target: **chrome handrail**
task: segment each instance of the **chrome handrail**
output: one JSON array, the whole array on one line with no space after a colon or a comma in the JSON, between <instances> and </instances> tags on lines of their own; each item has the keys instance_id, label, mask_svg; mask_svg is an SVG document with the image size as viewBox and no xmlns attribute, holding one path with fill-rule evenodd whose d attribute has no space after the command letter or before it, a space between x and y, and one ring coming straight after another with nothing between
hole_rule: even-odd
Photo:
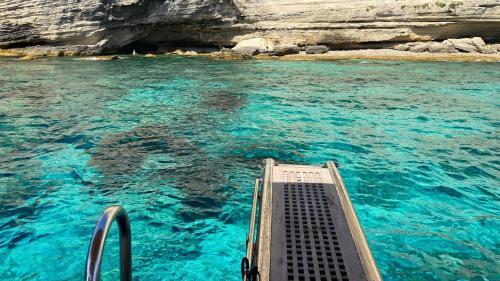
<instances>
[{"instance_id":1,"label":"chrome handrail","mask_svg":"<svg viewBox=\"0 0 500 281\"><path fill-rule=\"evenodd\" d=\"M108 232L114 220L116 220L118 224L120 235L120 281L132 281L131 254L131 231L128 217L124 208L120 206L111 206L106 209L99 219L96 225L89 248L86 263L85 281L99 281L101 268L102 257Z\"/></svg>"},{"instance_id":2,"label":"chrome handrail","mask_svg":"<svg viewBox=\"0 0 500 281\"><path fill-rule=\"evenodd\" d=\"M256 217L258 205L259 191L259 187L262 179L256 178L254 186L252 206L250 223L249 230L247 237L246 246L247 253L246 254L246 269L244 266L242 269L242 280L251 280L251 277L247 279L252 272L253 265L255 254L255 229Z\"/></svg>"}]
</instances>

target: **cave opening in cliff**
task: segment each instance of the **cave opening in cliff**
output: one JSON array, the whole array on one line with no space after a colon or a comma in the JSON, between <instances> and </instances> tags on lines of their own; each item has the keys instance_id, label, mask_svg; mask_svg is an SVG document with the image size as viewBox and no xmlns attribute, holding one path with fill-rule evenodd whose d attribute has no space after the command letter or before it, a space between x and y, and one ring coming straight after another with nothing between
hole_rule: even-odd
<instances>
[{"instance_id":1,"label":"cave opening in cliff","mask_svg":"<svg viewBox=\"0 0 500 281\"><path fill-rule=\"evenodd\" d=\"M132 53L134 50L138 53L150 53L157 52L160 50L161 46L160 44L156 44L142 41L143 40L138 40L124 46L119 50L119 53L128 54Z\"/></svg>"},{"instance_id":2,"label":"cave opening in cliff","mask_svg":"<svg viewBox=\"0 0 500 281\"><path fill-rule=\"evenodd\" d=\"M124 46L118 50L119 53L126 54L130 54L134 52L134 51L139 54L156 53L160 53L171 52L177 49L186 50L191 50L199 52L204 52L217 51L221 48L218 46L209 44L205 44L198 42L183 40L163 42L156 42L146 39L137 40Z\"/></svg>"}]
</instances>

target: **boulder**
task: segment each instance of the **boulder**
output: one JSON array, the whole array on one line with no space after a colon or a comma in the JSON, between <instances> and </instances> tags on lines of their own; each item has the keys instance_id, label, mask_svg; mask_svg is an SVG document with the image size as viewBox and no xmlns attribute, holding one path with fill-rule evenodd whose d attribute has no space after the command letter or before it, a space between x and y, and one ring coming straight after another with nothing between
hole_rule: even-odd
<instances>
[{"instance_id":1,"label":"boulder","mask_svg":"<svg viewBox=\"0 0 500 281\"><path fill-rule=\"evenodd\" d=\"M394 50L403 51L408 51L410 47L410 44L397 44L399 45L395 45L393 48Z\"/></svg>"},{"instance_id":2,"label":"boulder","mask_svg":"<svg viewBox=\"0 0 500 281\"><path fill-rule=\"evenodd\" d=\"M253 47L247 46L249 47L241 47L237 49L234 49L234 48L230 51L232 52L243 55L244 56L253 56L259 54L259 50L257 47Z\"/></svg>"},{"instance_id":3,"label":"boulder","mask_svg":"<svg viewBox=\"0 0 500 281\"><path fill-rule=\"evenodd\" d=\"M475 45L478 51L479 52L485 54L492 54L497 53L497 52L496 48L487 45L481 37L475 37L471 39L473 44Z\"/></svg>"},{"instance_id":4,"label":"boulder","mask_svg":"<svg viewBox=\"0 0 500 281\"><path fill-rule=\"evenodd\" d=\"M471 39L473 44L477 47L485 47L486 45L486 44L482 38L480 37L474 37Z\"/></svg>"},{"instance_id":5,"label":"boulder","mask_svg":"<svg viewBox=\"0 0 500 281\"><path fill-rule=\"evenodd\" d=\"M442 43L436 42L432 42L427 44L427 48L430 53L456 53L458 52L455 48L450 45Z\"/></svg>"},{"instance_id":6,"label":"boulder","mask_svg":"<svg viewBox=\"0 0 500 281\"><path fill-rule=\"evenodd\" d=\"M473 40L469 38L464 38L462 39L450 39L443 41L443 43L449 45L458 50L462 52L472 53L476 53L479 51L478 50Z\"/></svg>"},{"instance_id":7,"label":"boulder","mask_svg":"<svg viewBox=\"0 0 500 281\"><path fill-rule=\"evenodd\" d=\"M280 45L282 46L277 46L272 54L273 55L278 56L282 56L287 55L296 54L300 53L300 49L298 46L294 45Z\"/></svg>"},{"instance_id":8,"label":"boulder","mask_svg":"<svg viewBox=\"0 0 500 281\"><path fill-rule=\"evenodd\" d=\"M184 53L182 50L178 49L173 52L172 53L172 54L179 55L183 55Z\"/></svg>"},{"instance_id":9,"label":"boulder","mask_svg":"<svg viewBox=\"0 0 500 281\"><path fill-rule=\"evenodd\" d=\"M183 54L189 56L195 56L199 54L195 51L187 51Z\"/></svg>"},{"instance_id":10,"label":"boulder","mask_svg":"<svg viewBox=\"0 0 500 281\"><path fill-rule=\"evenodd\" d=\"M426 43L417 43L412 46L409 47L409 51L418 53L425 52L428 50L428 44Z\"/></svg>"},{"instance_id":11,"label":"boulder","mask_svg":"<svg viewBox=\"0 0 500 281\"><path fill-rule=\"evenodd\" d=\"M485 45L487 46L478 47L479 52L485 54L496 54L498 52L496 48L491 45Z\"/></svg>"},{"instance_id":12,"label":"boulder","mask_svg":"<svg viewBox=\"0 0 500 281\"><path fill-rule=\"evenodd\" d=\"M154 54L149 53L143 56L146 58L154 58L157 56Z\"/></svg>"},{"instance_id":13,"label":"boulder","mask_svg":"<svg viewBox=\"0 0 500 281\"><path fill-rule=\"evenodd\" d=\"M233 48L234 52L244 48L255 48L260 52L266 52L273 51L275 46L274 47L274 43L271 40L263 38L254 38L250 39L244 40L240 42L234 47Z\"/></svg>"},{"instance_id":14,"label":"boulder","mask_svg":"<svg viewBox=\"0 0 500 281\"><path fill-rule=\"evenodd\" d=\"M493 44L489 46L491 46L491 47L497 50L497 52L500 52L500 44Z\"/></svg>"},{"instance_id":15,"label":"boulder","mask_svg":"<svg viewBox=\"0 0 500 281\"><path fill-rule=\"evenodd\" d=\"M306 54L322 54L328 52L329 48L327 46L321 45L315 45L313 46L307 46L305 50Z\"/></svg>"}]
</instances>

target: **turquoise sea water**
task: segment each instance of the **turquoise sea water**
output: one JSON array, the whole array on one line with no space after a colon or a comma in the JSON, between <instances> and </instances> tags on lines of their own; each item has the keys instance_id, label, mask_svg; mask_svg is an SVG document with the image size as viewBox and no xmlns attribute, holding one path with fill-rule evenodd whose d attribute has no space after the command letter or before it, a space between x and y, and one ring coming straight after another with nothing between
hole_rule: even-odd
<instances>
[{"instance_id":1,"label":"turquoise sea water","mask_svg":"<svg viewBox=\"0 0 500 281\"><path fill-rule=\"evenodd\" d=\"M353 61L323 62L245 61L213 61L208 59L164 57L150 59L130 58L118 61L92 62L63 58L23 62L11 59L0 59L0 280L81 280L90 237L99 214L109 205L120 204L126 208L131 220L133 236L133 267L135 280L239 280L239 264L245 250L245 238L248 226L253 178L259 175L262 159L270 157L282 162L319 164L334 158L337 162L384 280L500 280L500 141L500 63L432 63ZM117 234L115 228L108 242L103 267L105 280L118 280Z\"/></svg>"}]
</instances>

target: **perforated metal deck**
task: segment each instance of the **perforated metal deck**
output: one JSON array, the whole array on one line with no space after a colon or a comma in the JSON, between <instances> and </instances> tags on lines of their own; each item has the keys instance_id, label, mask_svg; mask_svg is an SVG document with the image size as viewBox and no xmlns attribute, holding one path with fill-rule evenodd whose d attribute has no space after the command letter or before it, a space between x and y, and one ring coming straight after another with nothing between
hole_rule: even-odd
<instances>
[{"instance_id":1,"label":"perforated metal deck","mask_svg":"<svg viewBox=\"0 0 500 281\"><path fill-rule=\"evenodd\" d=\"M260 209L257 238L253 247L254 253L246 253L260 273L260 280L320 281L377 280L381 279L340 176L334 163L329 161L325 167L290 165L275 165L273 160L268 159L266 165L260 199Z\"/></svg>"}]
</instances>

